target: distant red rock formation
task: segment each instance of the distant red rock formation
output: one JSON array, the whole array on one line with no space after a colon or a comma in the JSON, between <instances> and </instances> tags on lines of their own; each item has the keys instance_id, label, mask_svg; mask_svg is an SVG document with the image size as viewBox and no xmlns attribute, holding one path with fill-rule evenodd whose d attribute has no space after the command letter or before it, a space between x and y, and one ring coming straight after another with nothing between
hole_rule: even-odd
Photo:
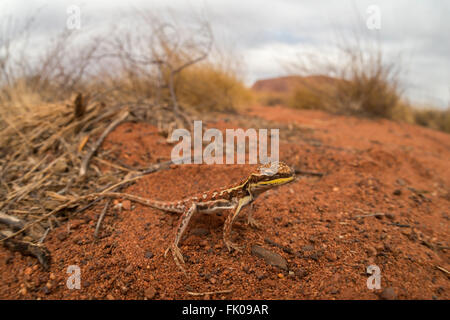
<instances>
[{"instance_id":1,"label":"distant red rock formation","mask_svg":"<svg viewBox=\"0 0 450 320\"><path fill-rule=\"evenodd\" d=\"M252 89L257 92L287 93L291 92L296 88L300 86L310 85L314 86L326 84L329 85L335 83L338 79L323 75L315 75L303 77L302 76L290 75L292 76L287 76L267 79L259 80L253 84Z\"/></svg>"}]
</instances>

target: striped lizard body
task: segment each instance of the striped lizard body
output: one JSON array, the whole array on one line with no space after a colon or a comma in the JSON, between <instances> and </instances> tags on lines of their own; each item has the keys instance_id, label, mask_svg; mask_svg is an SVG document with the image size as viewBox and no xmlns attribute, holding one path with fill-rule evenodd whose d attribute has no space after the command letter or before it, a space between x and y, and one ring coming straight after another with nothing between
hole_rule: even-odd
<instances>
[{"instance_id":1,"label":"striped lizard body","mask_svg":"<svg viewBox=\"0 0 450 320\"><path fill-rule=\"evenodd\" d=\"M197 213L212 213L224 210L233 210L228 216L224 224L223 239L225 244L229 251L233 249L241 252L241 248L231 241L231 236L232 226L238 217L242 209L253 202L260 194L274 187L285 184L294 180L294 172L285 164L281 162L271 164L266 164L261 166L246 179L238 184L223 189L210 191L198 196L191 197L178 201L169 202L153 200L140 197L129 194L117 193L108 193L102 194L103 196L127 199L150 207L168 212L181 213L174 235L174 240L165 252L165 257L170 249L176 264L185 274L184 264L184 260L178 245L193 215ZM248 217L248 224L258 226L258 225L249 212Z\"/></svg>"}]
</instances>

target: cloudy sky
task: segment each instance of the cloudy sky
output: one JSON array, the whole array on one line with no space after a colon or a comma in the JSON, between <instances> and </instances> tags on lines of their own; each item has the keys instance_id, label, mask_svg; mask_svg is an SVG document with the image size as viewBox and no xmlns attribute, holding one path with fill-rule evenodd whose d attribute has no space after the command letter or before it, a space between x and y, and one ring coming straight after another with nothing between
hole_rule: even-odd
<instances>
[{"instance_id":1,"label":"cloudy sky","mask_svg":"<svg viewBox=\"0 0 450 320\"><path fill-rule=\"evenodd\" d=\"M37 18L37 28L32 31L38 36L45 37L55 31L65 27L68 15L67 8L71 5L78 5L81 9L82 27L99 28L120 17L123 12L130 9L145 9L157 12L168 7L182 15L190 15L200 12L207 16L212 26L216 41L232 49L244 63L246 83L250 84L257 79L279 76L287 73L284 63L295 60L303 51L321 55L330 51L338 33L345 33L357 29L364 29L365 34L379 39L385 52L391 57L401 57L402 68L405 72L402 78L402 85L406 94L413 102L433 105L441 108L450 106L450 43L449 39L450 23L450 0L387 0L383 1L369 0L350 1L316 0L216 0L212 1L182 0L160 0L156 1L132 0L99 0L95 1L57 0L0 0L0 16L26 17L40 9ZM379 9L380 28L371 30L367 29L367 19L374 19L373 4Z\"/></svg>"}]
</instances>

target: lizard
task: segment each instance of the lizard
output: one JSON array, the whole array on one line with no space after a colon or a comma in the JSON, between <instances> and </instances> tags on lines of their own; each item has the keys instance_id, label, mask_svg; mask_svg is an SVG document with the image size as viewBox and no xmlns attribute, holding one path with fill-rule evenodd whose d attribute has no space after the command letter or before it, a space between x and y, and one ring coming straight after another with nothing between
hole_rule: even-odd
<instances>
[{"instance_id":1,"label":"lizard","mask_svg":"<svg viewBox=\"0 0 450 320\"><path fill-rule=\"evenodd\" d=\"M242 253L241 247L231 241L231 234L233 223L235 222L243 208L250 204L262 193L273 188L291 182L296 178L293 170L289 166L282 162L275 162L261 165L244 180L237 184L217 190L212 190L201 195L191 197L178 201L167 202L144 198L126 193L103 193L102 196L120 198L134 201L147 206L167 212L177 213L181 214L176 228L174 232L174 238L171 244L164 253L165 258L170 250L176 265L186 274L184 266L185 264L183 257L178 245L193 215L197 213L212 213L224 210L231 210L224 223L223 234L223 239L226 246L229 251L235 250ZM260 225L255 221L250 212L247 217L247 224L254 226Z\"/></svg>"}]
</instances>

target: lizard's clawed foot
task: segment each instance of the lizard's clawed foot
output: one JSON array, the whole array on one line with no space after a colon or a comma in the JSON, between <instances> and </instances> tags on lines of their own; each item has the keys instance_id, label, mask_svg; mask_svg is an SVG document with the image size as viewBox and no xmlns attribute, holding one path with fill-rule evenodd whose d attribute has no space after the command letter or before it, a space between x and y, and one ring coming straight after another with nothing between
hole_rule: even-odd
<instances>
[{"instance_id":1,"label":"lizard's clawed foot","mask_svg":"<svg viewBox=\"0 0 450 320\"><path fill-rule=\"evenodd\" d=\"M253 217L249 216L247 219L247 224L251 226L252 227L259 229L262 229L263 227L263 225L255 219Z\"/></svg>"},{"instance_id":2,"label":"lizard's clawed foot","mask_svg":"<svg viewBox=\"0 0 450 320\"><path fill-rule=\"evenodd\" d=\"M184 267L185 263L181 252L177 245L171 244L166 250L164 254L164 257L166 257L169 250L172 251L172 255L176 264L179 268L185 275L187 274L185 269Z\"/></svg>"},{"instance_id":3,"label":"lizard's clawed foot","mask_svg":"<svg viewBox=\"0 0 450 320\"><path fill-rule=\"evenodd\" d=\"M229 241L226 240L224 241L226 246L231 253L232 249L233 249L238 252L242 252L243 247L238 246L236 243Z\"/></svg>"}]
</instances>

